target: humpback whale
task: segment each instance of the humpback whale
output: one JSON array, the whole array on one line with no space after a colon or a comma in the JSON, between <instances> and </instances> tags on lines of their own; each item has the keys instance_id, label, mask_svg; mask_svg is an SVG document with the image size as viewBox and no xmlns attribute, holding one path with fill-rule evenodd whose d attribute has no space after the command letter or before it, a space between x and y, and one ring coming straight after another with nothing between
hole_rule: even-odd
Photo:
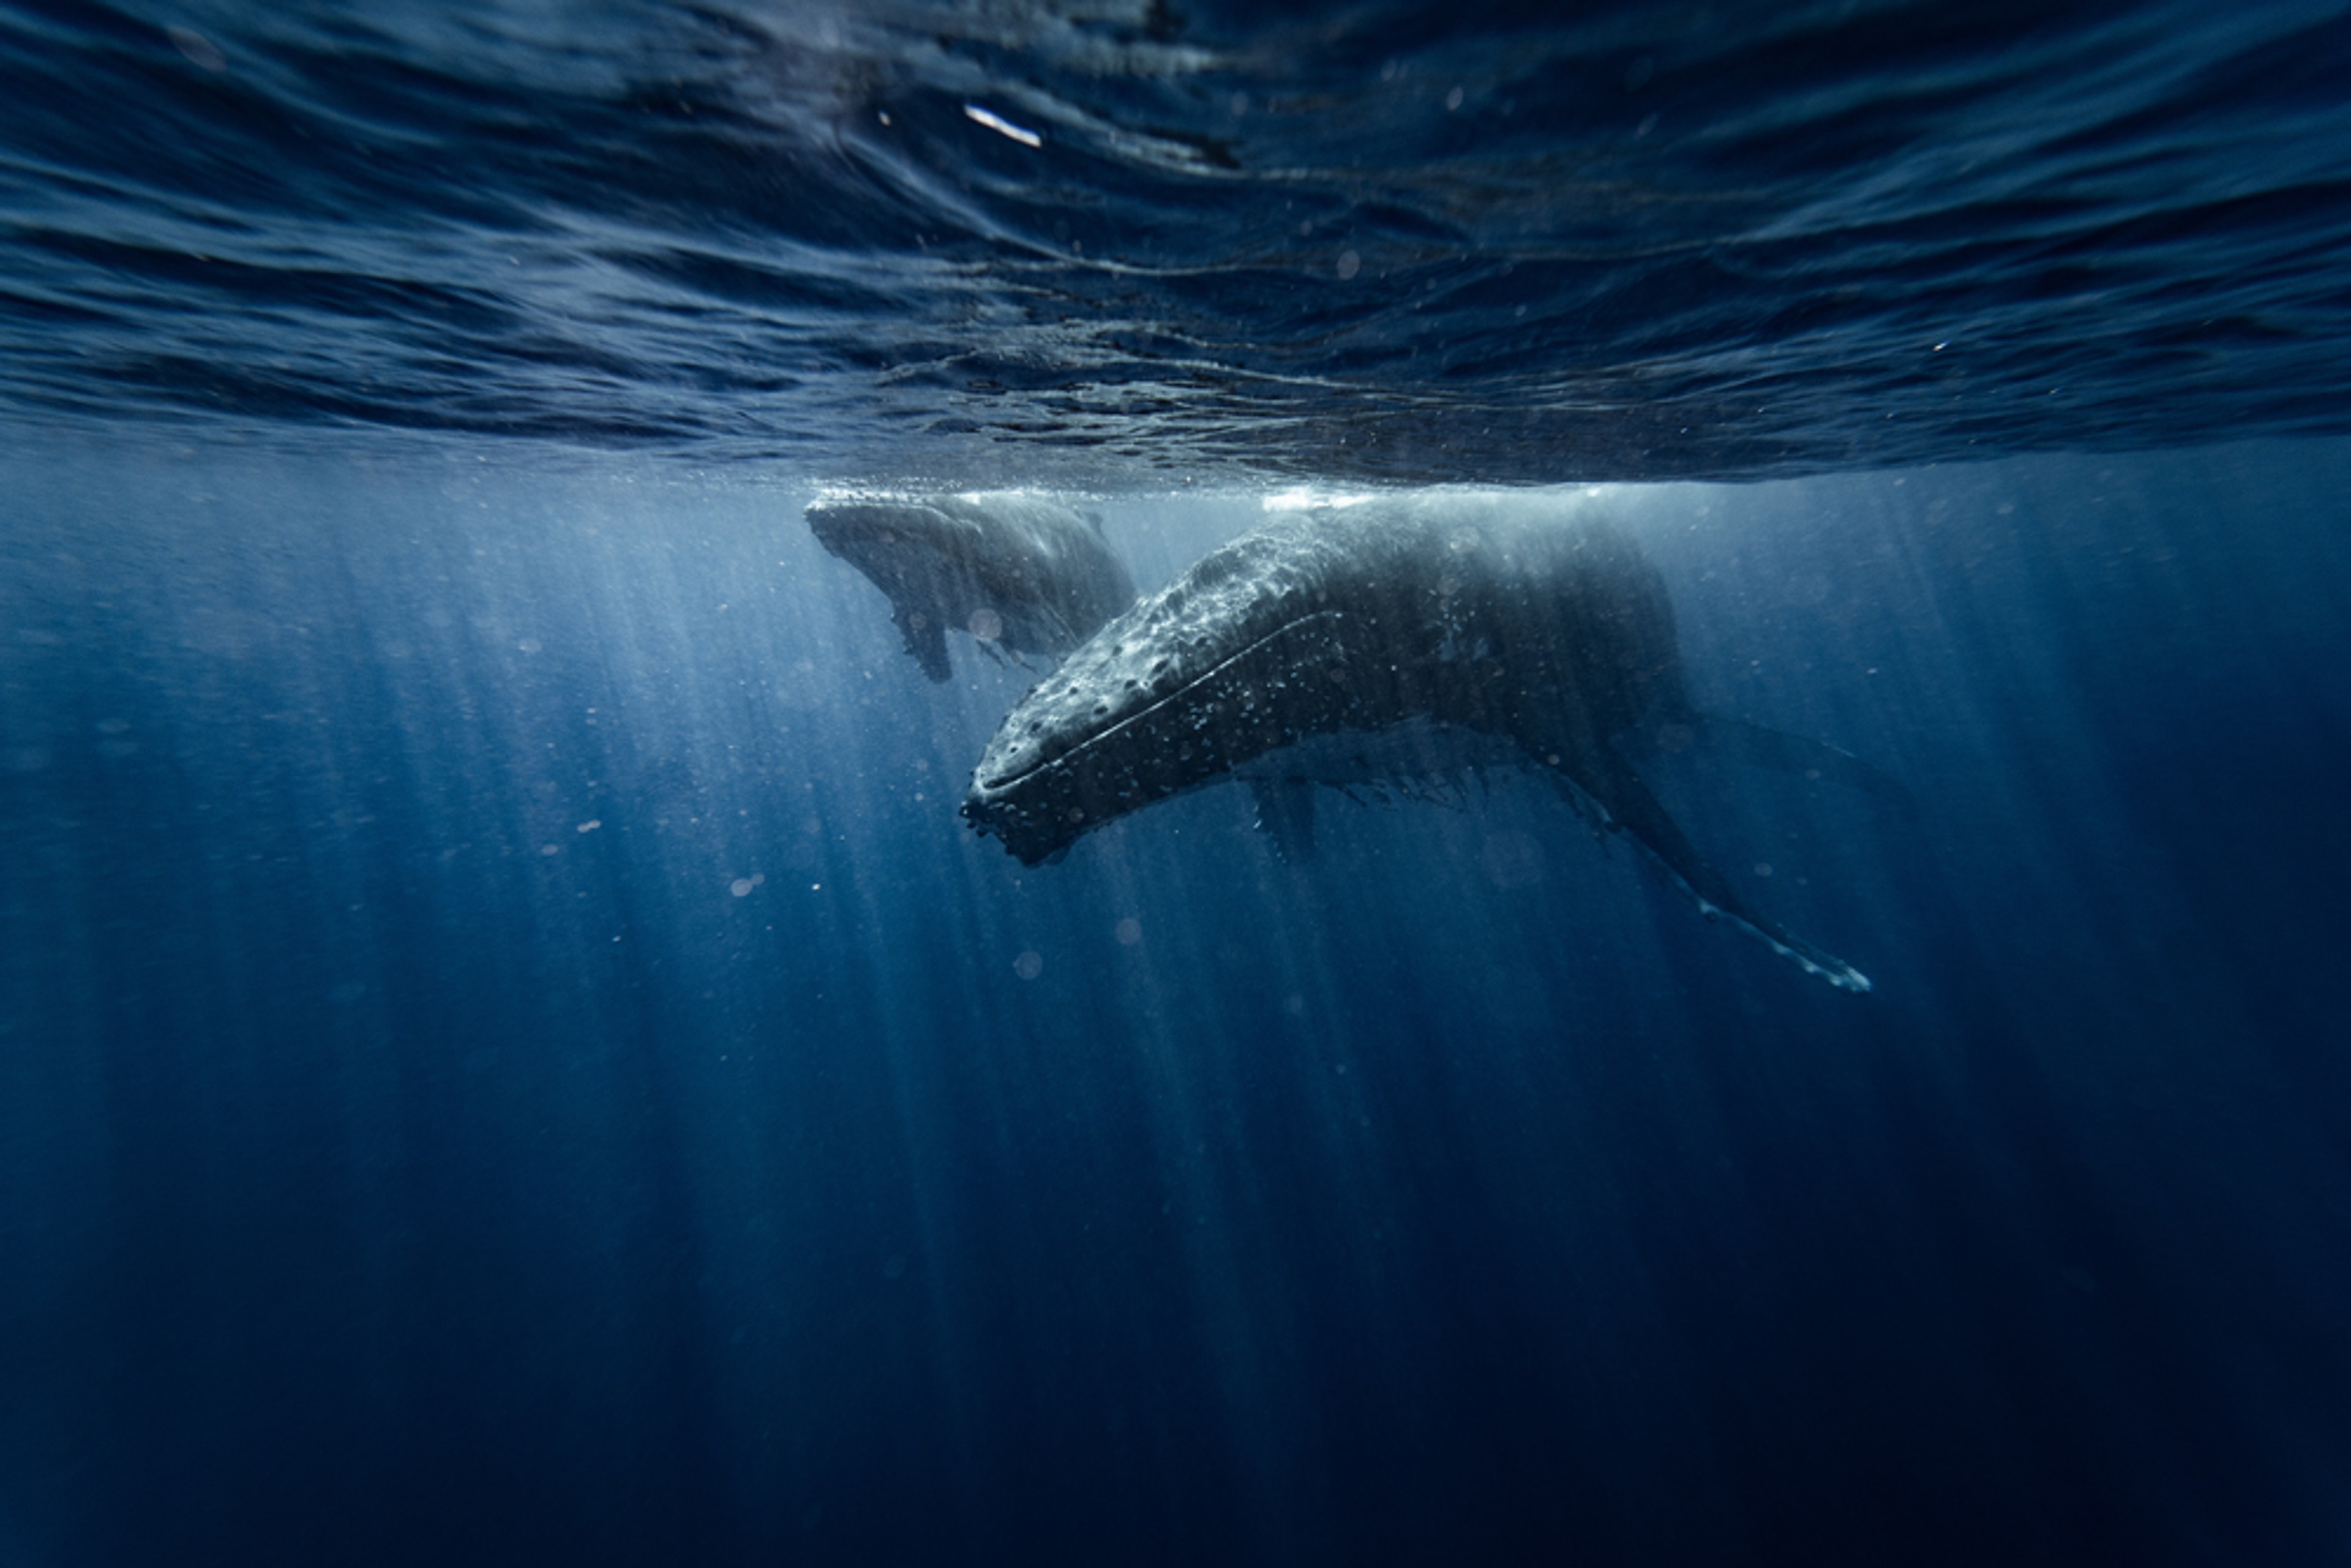
<instances>
[{"instance_id":1,"label":"humpback whale","mask_svg":"<svg viewBox=\"0 0 2351 1568\"><path fill-rule=\"evenodd\" d=\"M1021 495L967 495L896 498L827 498L809 506L805 517L824 549L855 567L886 594L907 649L934 683L950 678L946 631L961 629L993 653L1057 655L1070 652L1135 598L1129 571L1104 541L1098 524L1051 500Z\"/></svg>"},{"instance_id":2,"label":"humpback whale","mask_svg":"<svg viewBox=\"0 0 2351 1568\"><path fill-rule=\"evenodd\" d=\"M1703 737L1765 765L1816 774L1900 797L1901 786L1835 747L1699 714L1686 697L1672 605L1662 576L1626 534L1581 504L1437 492L1281 515L1208 554L1166 588L1106 625L1012 709L984 754L961 810L967 822L1027 864L1052 859L1090 830L1193 788L1233 777L1258 789L1261 823L1295 845L1311 832L1311 784L1398 783L1506 765L1535 768L1600 827L1624 832L1696 898L1706 915L1729 920L1811 973L1852 992L1870 988L1860 970L1776 925L1701 858L1630 764L1667 732L1666 748Z\"/></svg>"}]
</instances>

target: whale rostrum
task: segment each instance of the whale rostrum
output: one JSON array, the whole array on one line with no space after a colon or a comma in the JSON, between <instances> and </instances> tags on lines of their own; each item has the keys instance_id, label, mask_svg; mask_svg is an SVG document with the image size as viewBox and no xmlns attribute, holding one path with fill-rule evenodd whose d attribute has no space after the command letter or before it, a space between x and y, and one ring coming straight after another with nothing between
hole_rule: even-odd
<instances>
[{"instance_id":1,"label":"whale rostrum","mask_svg":"<svg viewBox=\"0 0 2351 1568\"><path fill-rule=\"evenodd\" d=\"M946 634L950 628L969 633L980 647L998 656L1066 654L1134 600L1135 590L1127 570L1103 538L1098 523L1055 501L1020 493L892 497L832 497L810 505L805 517L823 548L856 568L888 597L907 649L933 682L945 682L951 674Z\"/></svg>"},{"instance_id":2,"label":"whale rostrum","mask_svg":"<svg viewBox=\"0 0 2351 1568\"><path fill-rule=\"evenodd\" d=\"M1311 785L1401 784L1509 763L1537 769L1597 823L1629 835L1711 915L1733 922L1808 971L1845 990L1866 991L1871 982L1851 965L1780 927L1700 857L1627 760L1661 729L1725 743L1746 758L1901 796L1900 786L1835 747L1698 714L1685 694L1672 604L1662 577L1628 535L1582 503L1488 500L1435 492L1283 514L1206 556L1165 590L1113 619L1012 709L984 754L961 811L1026 864L1054 858L1084 833L1168 797L1229 777L1252 782L1262 822L1290 845L1311 841Z\"/></svg>"}]
</instances>

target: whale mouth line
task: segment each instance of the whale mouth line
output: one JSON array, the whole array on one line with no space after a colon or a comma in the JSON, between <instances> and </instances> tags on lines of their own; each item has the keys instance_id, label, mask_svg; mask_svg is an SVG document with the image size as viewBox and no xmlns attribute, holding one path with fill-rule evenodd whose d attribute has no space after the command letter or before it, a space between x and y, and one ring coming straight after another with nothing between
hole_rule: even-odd
<instances>
[{"instance_id":1,"label":"whale mouth line","mask_svg":"<svg viewBox=\"0 0 2351 1568\"><path fill-rule=\"evenodd\" d=\"M1301 627L1317 620L1339 618L1340 611L1318 610L1287 622L1249 643L1172 691L1163 695L1071 747L1015 773L975 781L978 791L992 795L1008 791L1050 769L1062 766L1071 758L1154 715L1194 691L1236 664Z\"/></svg>"}]
</instances>

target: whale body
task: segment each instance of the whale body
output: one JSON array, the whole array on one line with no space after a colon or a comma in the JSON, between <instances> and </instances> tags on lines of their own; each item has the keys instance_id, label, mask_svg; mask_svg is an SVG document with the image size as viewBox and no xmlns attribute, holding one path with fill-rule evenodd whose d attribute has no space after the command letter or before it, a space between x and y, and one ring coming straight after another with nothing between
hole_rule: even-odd
<instances>
[{"instance_id":1,"label":"whale body","mask_svg":"<svg viewBox=\"0 0 2351 1568\"><path fill-rule=\"evenodd\" d=\"M827 550L855 567L886 594L907 649L933 682L945 682L951 674L946 634L950 628L966 632L992 653L1056 656L1072 650L1136 596L1131 575L1103 538L1098 523L1055 501L1026 495L946 495L907 498L831 498L807 507L808 526Z\"/></svg>"},{"instance_id":2,"label":"whale body","mask_svg":"<svg viewBox=\"0 0 2351 1568\"><path fill-rule=\"evenodd\" d=\"M1696 851L1628 762L1660 734L1722 740L1750 759L1899 794L1899 786L1835 747L1698 714L1685 694L1672 605L1663 578L1627 535L1579 502L1485 499L1437 492L1284 514L1206 556L1169 586L1109 623L1014 707L986 750L961 810L967 822L1028 864L1054 858L1086 832L1165 799L1228 778L1251 782L1259 793L1261 823L1297 843L1313 784L1402 783L1498 765L1534 768L1598 824L1630 836L1713 916L1729 919L1804 968L1843 989L1866 991L1866 977L1758 912Z\"/></svg>"}]
</instances>

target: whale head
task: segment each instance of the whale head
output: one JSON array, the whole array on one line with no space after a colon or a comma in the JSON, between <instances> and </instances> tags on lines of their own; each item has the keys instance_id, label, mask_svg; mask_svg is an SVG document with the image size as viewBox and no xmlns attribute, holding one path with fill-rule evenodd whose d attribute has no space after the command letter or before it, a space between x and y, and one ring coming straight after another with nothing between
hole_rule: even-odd
<instances>
[{"instance_id":1,"label":"whale head","mask_svg":"<svg viewBox=\"0 0 2351 1568\"><path fill-rule=\"evenodd\" d=\"M1253 759L1321 733L1380 727L1412 701L1397 682L1423 664L1443 632L1411 602L1421 595L1418 574L1395 570L1393 545L1418 548L1416 535L1377 535L1303 519L1259 530L1210 553L1171 585L1112 622L1027 695L1005 720L977 767L961 812L969 824L1028 864L1051 858L1087 831L1152 803L1226 776Z\"/></svg>"},{"instance_id":2,"label":"whale head","mask_svg":"<svg viewBox=\"0 0 2351 1568\"><path fill-rule=\"evenodd\" d=\"M829 552L849 562L887 595L909 651L935 682L950 678L945 632L956 629L1011 653L1059 654L1070 649L1134 599L1133 582L1095 525L1069 508L1041 497L1000 495L820 499L805 513L811 533Z\"/></svg>"},{"instance_id":3,"label":"whale head","mask_svg":"<svg viewBox=\"0 0 2351 1568\"><path fill-rule=\"evenodd\" d=\"M979 529L974 522L922 501L827 500L810 505L804 516L813 535L827 551L851 564L894 598L897 591L931 580L970 554L978 543Z\"/></svg>"}]
</instances>

